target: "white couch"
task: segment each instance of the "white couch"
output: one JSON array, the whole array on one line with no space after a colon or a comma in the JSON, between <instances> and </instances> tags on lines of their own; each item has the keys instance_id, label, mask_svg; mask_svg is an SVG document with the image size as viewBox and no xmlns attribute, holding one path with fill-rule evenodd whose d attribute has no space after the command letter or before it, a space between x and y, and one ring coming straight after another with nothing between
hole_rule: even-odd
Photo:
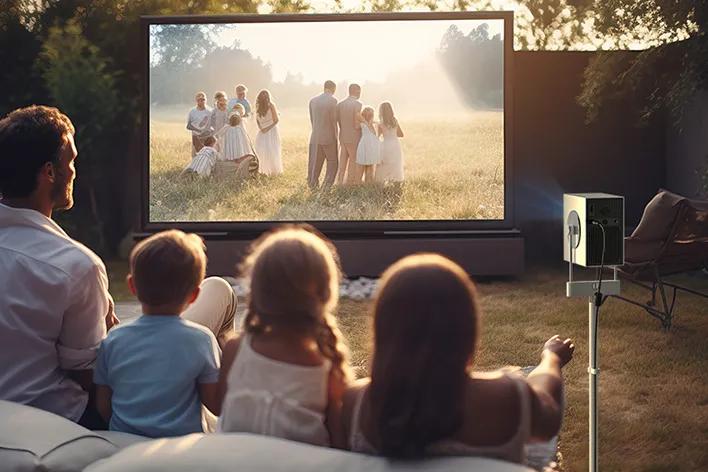
<instances>
[{"instance_id":1,"label":"white couch","mask_svg":"<svg viewBox=\"0 0 708 472\"><path fill-rule=\"evenodd\" d=\"M316 471L377 472L417 471L424 472L482 471L489 472L530 472L528 468L509 463L487 459L465 457L432 459L412 462L396 461L250 434L194 434L177 438L150 440L137 436L112 432L92 432L56 415L33 408L0 400L0 471L5 472L69 472L85 470L89 472L147 472L168 470L172 472L201 471L226 472L253 471L276 472L312 472Z\"/></svg>"}]
</instances>

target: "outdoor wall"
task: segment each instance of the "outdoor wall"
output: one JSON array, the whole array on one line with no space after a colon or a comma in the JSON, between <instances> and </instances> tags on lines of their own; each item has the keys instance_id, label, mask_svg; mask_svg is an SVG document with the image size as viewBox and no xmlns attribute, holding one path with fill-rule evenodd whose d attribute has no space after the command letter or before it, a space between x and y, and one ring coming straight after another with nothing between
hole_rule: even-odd
<instances>
[{"instance_id":1,"label":"outdoor wall","mask_svg":"<svg viewBox=\"0 0 708 472\"><path fill-rule=\"evenodd\" d=\"M708 198L708 195L700 195L706 191L701 188L700 174L708 171L708 117L708 91L700 91L695 97L693 101L687 108L679 123L668 127L668 134L666 156L667 182L667 189L689 197L697 197Z\"/></svg>"},{"instance_id":2,"label":"outdoor wall","mask_svg":"<svg viewBox=\"0 0 708 472\"><path fill-rule=\"evenodd\" d=\"M643 128L636 127L631 112L631 105L624 103L609 103L593 123L586 123L584 109L575 101L581 90L584 69L593 53L589 52L535 52L525 51L514 53L514 141L516 222L526 239L527 261L562 260L562 193L605 192L625 196L627 226L632 227L636 225L646 204L661 186L666 185L665 146L665 126L659 121Z\"/></svg>"}]
</instances>

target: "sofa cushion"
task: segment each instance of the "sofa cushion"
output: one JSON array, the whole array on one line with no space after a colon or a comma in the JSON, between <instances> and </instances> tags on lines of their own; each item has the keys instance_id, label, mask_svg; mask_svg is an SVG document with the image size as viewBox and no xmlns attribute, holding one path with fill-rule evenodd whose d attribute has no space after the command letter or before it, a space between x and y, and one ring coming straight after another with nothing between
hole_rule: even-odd
<instances>
[{"instance_id":1,"label":"sofa cushion","mask_svg":"<svg viewBox=\"0 0 708 472\"><path fill-rule=\"evenodd\" d=\"M113 455L120 448L109 440L62 417L36 408L0 400L0 465L3 472L29 472L33 471L52 472L61 472L80 471L95 461Z\"/></svg>"},{"instance_id":2,"label":"sofa cushion","mask_svg":"<svg viewBox=\"0 0 708 472\"><path fill-rule=\"evenodd\" d=\"M528 468L514 464L490 459L467 457L451 457L430 459L419 461L392 461L382 458L315 446L271 437L240 433L225 434L194 434L178 438L160 439L133 445L106 459L99 461L87 468L87 472L154 472L168 470L172 472L193 471L228 472L251 471L274 472L309 472L321 470L351 472L396 472L410 471L433 472L474 471L497 472L530 472Z\"/></svg>"},{"instance_id":3,"label":"sofa cushion","mask_svg":"<svg viewBox=\"0 0 708 472\"><path fill-rule=\"evenodd\" d=\"M630 237L644 241L664 241L668 236L677 214L680 209L680 204L687 198L660 188L659 191L646 206L639 224Z\"/></svg>"}]
</instances>

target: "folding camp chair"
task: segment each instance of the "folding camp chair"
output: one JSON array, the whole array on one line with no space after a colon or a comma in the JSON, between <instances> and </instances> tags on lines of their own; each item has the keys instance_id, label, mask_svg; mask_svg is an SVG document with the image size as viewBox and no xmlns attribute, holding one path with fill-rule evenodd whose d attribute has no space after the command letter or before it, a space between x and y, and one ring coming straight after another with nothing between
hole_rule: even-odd
<instances>
[{"instance_id":1,"label":"folding camp chair","mask_svg":"<svg viewBox=\"0 0 708 472\"><path fill-rule=\"evenodd\" d=\"M708 269L708 201L692 200L661 189L646 207L639 225L630 237L625 238L625 264L618 269L620 277L651 292L651 299L643 303L618 295L614 297L643 308L652 316L660 320L664 329L668 330L671 326L677 291L683 291L702 297L708 298L708 294L666 281L664 277L691 271ZM661 302L657 304L657 291Z\"/></svg>"}]
</instances>

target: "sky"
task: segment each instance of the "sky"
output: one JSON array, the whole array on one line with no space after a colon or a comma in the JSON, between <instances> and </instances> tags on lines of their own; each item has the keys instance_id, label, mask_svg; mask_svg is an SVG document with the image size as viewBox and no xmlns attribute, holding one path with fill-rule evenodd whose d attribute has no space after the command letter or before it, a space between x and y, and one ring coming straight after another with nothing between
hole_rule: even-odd
<instances>
[{"instance_id":1,"label":"sky","mask_svg":"<svg viewBox=\"0 0 708 472\"><path fill-rule=\"evenodd\" d=\"M334 22L307 22L236 24L221 33L216 42L222 46L231 46L236 39L240 42L240 46L271 65L274 81L281 82L288 72L302 75L305 82L322 82L328 79L347 82L384 81L388 74L396 70L403 69L430 58L432 53L439 47L441 38L450 25L456 24L465 34L485 22L489 25L490 36L503 33L503 20L432 20L408 21Z\"/></svg>"}]
</instances>

